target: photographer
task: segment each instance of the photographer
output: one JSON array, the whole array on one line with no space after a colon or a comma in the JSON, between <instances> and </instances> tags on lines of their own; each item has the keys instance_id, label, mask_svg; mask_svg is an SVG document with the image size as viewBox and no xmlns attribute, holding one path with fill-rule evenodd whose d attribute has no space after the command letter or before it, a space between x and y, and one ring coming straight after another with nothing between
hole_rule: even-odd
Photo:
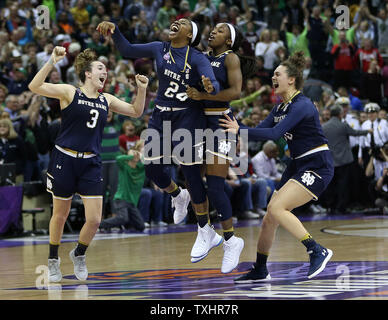
<instances>
[{"instance_id":1,"label":"photographer","mask_svg":"<svg viewBox=\"0 0 388 320\"><path fill-rule=\"evenodd\" d=\"M373 129L373 134L369 134L366 136L360 138L360 146L358 154L358 161L360 166L364 168L369 162L370 158L373 154L375 158L380 155L380 149L388 140L388 125L386 119L378 119L378 113L381 109L377 103L367 103L364 109L368 116L368 120L363 123L361 127L362 130L366 130Z\"/></svg>"},{"instance_id":2,"label":"photographer","mask_svg":"<svg viewBox=\"0 0 388 320\"><path fill-rule=\"evenodd\" d=\"M365 173L367 177L371 177L374 175L373 179L369 185L369 191L372 198L375 206L382 209L388 206L388 145L388 141L383 147L379 149L379 153L375 152L372 155L366 169Z\"/></svg>"}]
</instances>

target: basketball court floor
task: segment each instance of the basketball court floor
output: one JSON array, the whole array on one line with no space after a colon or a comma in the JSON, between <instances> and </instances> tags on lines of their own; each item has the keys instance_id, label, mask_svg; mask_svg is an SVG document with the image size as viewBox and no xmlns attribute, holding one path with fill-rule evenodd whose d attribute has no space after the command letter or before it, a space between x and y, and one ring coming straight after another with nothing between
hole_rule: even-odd
<instances>
[{"instance_id":1,"label":"basketball court floor","mask_svg":"<svg viewBox=\"0 0 388 320\"><path fill-rule=\"evenodd\" d=\"M212 250L206 259L194 264L190 262L190 252L196 236L196 225L172 225L147 229L142 233L126 232L98 233L87 252L88 280L79 282L73 274L73 266L68 255L69 251L76 245L77 234L65 234L59 251L63 281L57 284L47 284L48 236L41 236L0 240L0 300L187 300L308 300L388 300L388 216L367 216L358 214L342 216L306 216L300 217L307 229L319 243L333 250L334 254L326 269L317 278L307 280L308 256L304 247L282 228L278 229L268 266L272 279L266 282L240 285L234 284L233 279L250 268L256 257L256 246L261 220L240 221L235 225L236 234L246 240L238 268L230 274L222 274L220 270L223 253L222 245ZM215 224L216 228L221 235L220 224Z\"/></svg>"}]
</instances>

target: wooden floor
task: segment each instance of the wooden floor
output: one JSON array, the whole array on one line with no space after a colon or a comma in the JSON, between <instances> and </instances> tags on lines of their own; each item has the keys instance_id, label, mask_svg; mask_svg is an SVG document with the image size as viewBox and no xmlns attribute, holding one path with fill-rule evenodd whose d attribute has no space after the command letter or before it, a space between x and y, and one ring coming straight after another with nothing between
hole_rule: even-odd
<instances>
[{"instance_id":1,"label":"wooden floor","mask_svg":"<svg viewBox=\"0 0 388 320\"><path fill-rule=\"evenodd\" d=\"M275 242L270 255L268 268L273 279L266 283L235 285L233 279L250 268L256 257L256 244L261 221L243 221L236 226L236 234L244 239L245 246L240 258L239 267L230 274L222 274L220 270L223 253L222 245L213 249L207 258L200 262L194 264L190 262L190 252L196 236L196 226L190 225L147 229L143 234L132 232L126 233L98 234L87 252L88 280L79 282L73 275L73 266L67 253L75 246L76 235L66 235L59 251L63 280L58 284L47 284L47 266L48 247L46 238L36 237L34 242L30 239L16 239L0 240L0 300L18 300L87 299L91 300L174 299L339 299L388 299L388 218L381 216L371 217L351 216L343 218L323 219L302 222L318 242L333 250L334 254L325 271L315 279L308 280L306 276L308 268L308 256L304 247L282 228L278 230ZM219 225L215 225L220 233Z\"/></svg>"}]
</instances>

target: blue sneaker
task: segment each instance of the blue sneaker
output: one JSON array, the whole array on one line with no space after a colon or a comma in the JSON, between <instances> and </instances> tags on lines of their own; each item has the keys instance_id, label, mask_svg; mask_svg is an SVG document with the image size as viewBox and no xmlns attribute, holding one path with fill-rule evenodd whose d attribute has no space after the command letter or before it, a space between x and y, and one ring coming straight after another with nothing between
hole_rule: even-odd
<instances>
[{"instance_id":1,"label":"blue sneaker","mask_svg":"<svg viewBox=\"0 0 388 320\"><path fill-rule=\"evenodd\" d=\"M331 258L333 254L332 250L325 248L318 244L317 244L315 248L312 250L307 252L310 256L310 267L308 273L308 277L309 279L313 278L323 271L325 268L327 263Z\"/></svg>"},{"instance_id":2,"label":"blue sneaker","mask_svg":"<svg viewBox=\"0 0 388 320\"><path fill-rule=\"evenodd\" d=\"M267 269L266 265L258 267L256 267L256 264L253 264L252 269L247 273L242 275L235 279L234 280L235 283L250 283L259 282L272 279Z\"/></svg>"}]
</instances>

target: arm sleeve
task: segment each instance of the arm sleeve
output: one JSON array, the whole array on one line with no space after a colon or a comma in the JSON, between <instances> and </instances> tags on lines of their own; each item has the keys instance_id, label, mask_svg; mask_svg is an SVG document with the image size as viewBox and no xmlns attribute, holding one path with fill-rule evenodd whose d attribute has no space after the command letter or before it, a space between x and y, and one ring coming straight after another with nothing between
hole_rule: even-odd
<instances>
[{"instance_id":1,"label":"arm sleeve","mask_svg":"<svg viewBox=\"0 0 388 320\"><path fill-rule=\"evenodd\" d=\"M155 58L162 45L162 42L154 42L143 44L132 44L125 38L116 25L115 30L112 36L114 42L116 47L119 51L122 56L126 58Z\"/></svg>"},{"instance_id":2,"label":"arm sleeve","mask_svg":"<svg viewBox=\"0 0 388 320\"><path fill-rule=\"evenodd\" d=\"M365 135L369 133L367 130L356 130L351 127L351 126L346 123L345 122L346 131L349 136L361 136Z\"/></svg>"},{"instance_id":3,"label":"arm sleeve","mask_svg":"<svg viewBox=\"0 0 388 320\"><path fill-rule=\"evenodd\" d=\"M214 88L213 92L210 94L215 94L219 92L220 90L220 86L214 74L213 69L211 65L209 60L203 54L199 54L197 59L196 60L196 67L198 72L200 76L204 75L206 77L210 79Z\"/></svg>"},{"instance_id":4,"label":"arm sleeve","mask_svg":"<svg viewBox=\"0 0 388 320\"><path fill-rule=\"evenodd\" d=\"M132 160L134 156L132 155L120 155L116 157L116 161L118 166L121 168L125 167L126 163L131 160Z\"/></svg>"},{"instance_id":5,"label":"arm sleeve","mask_svg":"<svg viewBox=\"0 0 388 320\"><path fill-rule=\"evenodd\" d=\"M269 123L273 123L273 112L261 123L257 127L253 128L248 128L248 140L276 140L283 136L285 133L294 127L306 116L306 112L304 108L297 107L295 104L284 119L273 127L266 127Z\"/></svg>"}]
</instances>

